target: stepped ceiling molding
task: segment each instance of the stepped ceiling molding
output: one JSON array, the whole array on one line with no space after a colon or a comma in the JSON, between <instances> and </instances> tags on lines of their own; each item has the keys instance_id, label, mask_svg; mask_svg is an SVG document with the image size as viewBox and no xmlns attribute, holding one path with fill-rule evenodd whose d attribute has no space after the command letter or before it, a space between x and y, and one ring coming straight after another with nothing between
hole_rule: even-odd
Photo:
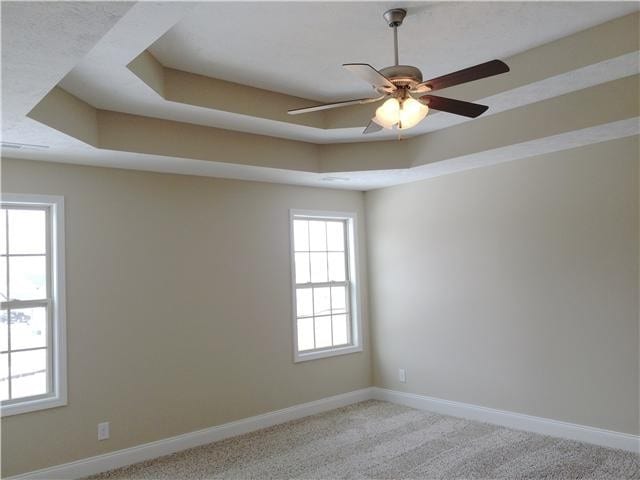
<instances>
[{"instance_id":1,"label":"stepped ceiling molding","mask_svg":"<svg viewBox=\"0 0 640 480\"><path fill-rule=\"evenodd\" d=\"M365 190L639 134L639 16L636 2L492 2L251 3L243 2L2 2L2 156L9 157L296 184ZM409 13L400 32L400 62L416 65L429 78L495 58L503 59L511 68L510 73L442 90L442 95L489 105L489 112L474 120L432 110L423 122L399 137L390 130L363 136L362 131L376 107L368 104L293 116L285 111L324 102L372 96L370 88L341 68L342 63L361 61L382 68L392 62L391 33L380 17L385 9L398 6L406 8Z\"/></svg>"}]
</instances>

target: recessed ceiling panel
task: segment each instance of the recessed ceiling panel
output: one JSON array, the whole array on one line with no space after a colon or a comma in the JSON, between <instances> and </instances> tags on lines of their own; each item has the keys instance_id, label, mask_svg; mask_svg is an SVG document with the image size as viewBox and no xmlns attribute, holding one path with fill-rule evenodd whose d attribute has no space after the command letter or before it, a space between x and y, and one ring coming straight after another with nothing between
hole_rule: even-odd
<instances>
[{"instance_id":1,"label":"recessed ceiling panel","mask_svg":"<svg viewBox=\"0 0 640 480\"><path fill-rule=\"evenodd\" d=\"M371 95L370 88L340 67L344 63L368 63L380 69L393 63L393 38L391 29L385 25L382 14L388 7L406 7L408 15L399 31L400 63L419 66L426 79L495 58L504 58L637 10L637 2L365 2L356 3L336 2L212 2L199 5L152 45L150 51L164 66L260 88L321 101L329 101Z\"/></svg>"}]
</instances>

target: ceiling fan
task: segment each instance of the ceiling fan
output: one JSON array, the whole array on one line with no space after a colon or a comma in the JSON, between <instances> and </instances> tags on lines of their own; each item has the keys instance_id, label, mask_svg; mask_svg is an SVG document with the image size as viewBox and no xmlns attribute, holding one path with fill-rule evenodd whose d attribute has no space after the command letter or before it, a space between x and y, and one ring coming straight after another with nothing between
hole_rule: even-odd
<instances>
[{"instance_id":1,"label":"ceiling fan","mask_svg":"<svg viewBox=\"0 0 640 480\"><path fill-rule=\"evenodd\" d=\"M382 15L394 32L394 43L395 65L377 70L370 65L361 63L343 64L345 68L370 84L379 95L374 98L357 99L290 110L289 114L294 115L358 104L374 103L386 99L382 105L376 109L376 113L362 133L367 134L379 131L383 128L405 130L413 127L425 118L430 108L475 119L489 108L484 105L431 95L430 92L508 72L510 68L501 60L494 60L428 80L423 81L422 72L413 66L399 64L398 55L398 41L397 30L402 24L407 12L403 9L396 8L387 11Z\"/></svg>"}]
</instances>

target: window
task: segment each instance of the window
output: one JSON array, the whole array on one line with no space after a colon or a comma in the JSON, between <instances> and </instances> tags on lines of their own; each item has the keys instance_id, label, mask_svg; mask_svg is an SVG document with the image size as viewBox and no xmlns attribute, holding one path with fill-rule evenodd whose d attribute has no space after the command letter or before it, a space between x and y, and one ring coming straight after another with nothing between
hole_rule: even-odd
<instances>
[{"instance_id":1,"label":"window","mask_svg":"<svg viewBox=\"0 0 640 480\"><path fill-rule=\"evenodd\" d=\"M300 361L361 351L361 330L359 318L356 270L355 239L355 215L350 213L319 212L291 210L291 217L294 341L294 361Z\"/></svg>"},{"instance_id":2,"label":"window","mask_svg":"<svg viewBox=\"0 0 640 480\"><path fill-rule=\"evenodd\" d=\"M64 292L63 201L61 197L3 194L1 198L0 223L0 395L2 416L17 414L66 404L66 394Z\"/></svg>"}]
</instances>

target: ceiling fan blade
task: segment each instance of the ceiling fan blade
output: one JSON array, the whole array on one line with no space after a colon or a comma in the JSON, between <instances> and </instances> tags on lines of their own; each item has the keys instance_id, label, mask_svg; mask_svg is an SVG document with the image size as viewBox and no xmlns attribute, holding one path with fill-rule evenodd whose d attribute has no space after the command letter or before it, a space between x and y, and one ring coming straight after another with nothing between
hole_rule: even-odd
<instances>
[{"instance_id":1,"label":"ceiling fan blade","mask_svg":"<svg viewBox=\"0 0 640 480\"><path fill-rule=\"evenodd\" d=\"M419 98L422 101L432 109L473 118L477 117L486 111L489 107L485 105L431 95L425 95Z\"/></svg>"},{"instance_id":2,"label":"ceiling fan blade","mask_svg":"<svg viewBox=\"0 0 640 480\"><path fill-rule=\"evenodd\" d=\"M338 102L326 104L322 104L309 107L302 108L289 110L287 114L294 115L301 114L347 106L351 105L372 103L383 99L385 97L384 95L379 97L373 98L357 99Z\"/></svg>"},{"instance_id":3,"label":"ceiling fan blade","mask_svg":"<svg viewBox=\"0 0 640 480\"><path fill-rule=\"evenodd\" d=\"M344 69L345 68L359 77L364 80L375 88L382 88L388 91L395 91L396 89L395 85L378 71L369 64L358 64L343 64Z\"/></svg>"},{"instance_id":4,"label":"ceiling fan blade","mask_svg":"<svg viewBox=\"0 0 640 480\"><path fill-rule=\"evenodd\" d=\"M362 134L368 134L377 132L383 130L383 127L377 123L372 119L364 130Z\"/></svg>"},{"instance_id":5,"label":"ceiling fan blade","mask_svg":"<svg viewBox=\"0 0 640 480\"><path fill-rule=\"evenodd\" d=\"M505 63L499 60L493 60L488 62L484 63L461 70L422 82L415 87L417 92L422 87L429 87L431 91L438 90L496 75L508 72L510 69Z\"/></svg>"}]
</instances>

